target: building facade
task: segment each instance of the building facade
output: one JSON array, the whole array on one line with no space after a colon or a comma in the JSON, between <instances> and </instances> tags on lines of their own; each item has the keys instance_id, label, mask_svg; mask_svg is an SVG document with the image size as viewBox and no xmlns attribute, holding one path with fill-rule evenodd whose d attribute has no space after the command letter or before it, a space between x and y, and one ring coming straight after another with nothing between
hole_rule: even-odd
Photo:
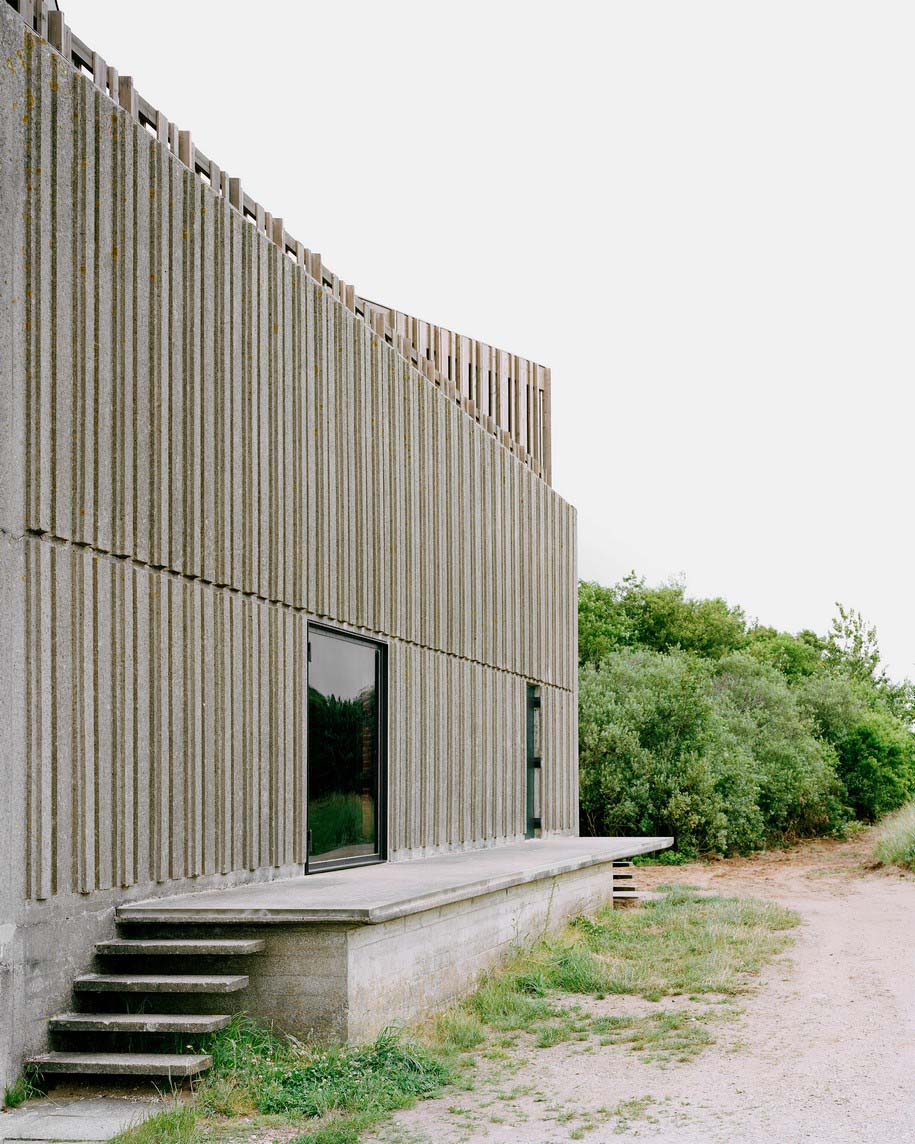
<instances>
[{"instance_id":1,"label":"building facade","mask_svg":"<svg viewBox=\"0 0 915 1144\"><path fill-rule=\"evenodd\" d=\"M44 1038L44 1024L122 903L371 861L398 861L544 835L577 833L576 616L575 513L549 486L549 373L538 365L360 299L216 166L42 3L0 3L0 573L0 737L5 797L0 808L0 1070L7 1080Z\"/></svg>"}]
</instances>

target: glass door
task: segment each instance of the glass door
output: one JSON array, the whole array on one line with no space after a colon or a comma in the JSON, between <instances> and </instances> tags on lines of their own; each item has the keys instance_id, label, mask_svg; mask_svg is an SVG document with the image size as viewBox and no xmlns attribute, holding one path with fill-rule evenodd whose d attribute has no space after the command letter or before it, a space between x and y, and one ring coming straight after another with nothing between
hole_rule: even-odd
<instances>
[{"instance_id":1,"label":"glass door","mask_svg":"<svg viewBox=\"0 0 915 1144\"><path fill-rule=\"evenodd\" d=\"M383 859L382 816L384 745L384 695L385 649L381 644L310 625L309 632L308 701L308 872L378 861Z\"/></svg>"}]
</instances>

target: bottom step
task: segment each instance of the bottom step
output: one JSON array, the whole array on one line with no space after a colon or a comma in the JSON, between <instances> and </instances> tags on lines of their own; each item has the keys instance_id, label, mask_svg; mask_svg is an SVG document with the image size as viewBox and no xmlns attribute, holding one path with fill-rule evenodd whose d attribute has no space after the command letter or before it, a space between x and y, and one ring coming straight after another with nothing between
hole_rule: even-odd
<instances>
[{"instance_id":1,"label":"bottom step","mask_svg":"<svg viewBox=\"0 0 915 1144\"><path fill-rule=\"evenodd\" d=\"M174 1078L192 1077L209 1069L213 1059L208 1055L191 1055L171 1054L51 1052L28 1059L27 1064L31 1069L44 1074L58 1073L105 1075L164 1076Z\"/></svg>"}]
</instances>

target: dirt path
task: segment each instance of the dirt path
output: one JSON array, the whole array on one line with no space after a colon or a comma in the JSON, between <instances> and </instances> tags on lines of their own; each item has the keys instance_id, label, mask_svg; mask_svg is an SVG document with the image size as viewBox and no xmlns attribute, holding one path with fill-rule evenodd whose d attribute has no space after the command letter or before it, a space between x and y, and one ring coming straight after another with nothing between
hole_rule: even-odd
<instances>
[{"instance_id":1,"label":"dirt path","mask_svg":"<svg viewBox=\"0 0 915 1144\"><path fill-rule=\"evenodd\" d=\"M398 1115L375 1139L391 1144L486 1142L493 1144L541 1144L572 1139L616 1142L636 1139L669 1144L915 1144L915 877L866 868L871 845L866 835L848 843L813 842L790 852L674 869L644 868L638 872L639 889L674 880L717 891L772 899L799 911L803 921L792 949L764 970L759 990L741 1001L741 1017L720 1027L716 1044L688 1063L661 1067L617 1046L604 1047L568 1042L549 1049L515 1050L514 1067L483 1060L474 1089L422 1104ZM622 998L602 1002L629 1013L634 999Z\"/></svg>"}]
</instances>

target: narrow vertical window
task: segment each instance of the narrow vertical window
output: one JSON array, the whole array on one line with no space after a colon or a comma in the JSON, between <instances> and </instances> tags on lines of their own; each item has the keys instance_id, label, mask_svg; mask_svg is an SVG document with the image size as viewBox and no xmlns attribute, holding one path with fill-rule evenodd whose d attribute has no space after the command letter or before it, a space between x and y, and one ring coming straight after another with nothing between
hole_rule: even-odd
<instances>
[{"instance_id":1,"label":"narrow vertical window","mask_svg":"<svg viewBox=\"0 0 915 1144\"><path fill-rule=\"evenodd\" d=\"M542 821L542 712L540 687L534 684L527 684L526 720L526 838L540 837Z\"/></svg>"}]
</instances>

